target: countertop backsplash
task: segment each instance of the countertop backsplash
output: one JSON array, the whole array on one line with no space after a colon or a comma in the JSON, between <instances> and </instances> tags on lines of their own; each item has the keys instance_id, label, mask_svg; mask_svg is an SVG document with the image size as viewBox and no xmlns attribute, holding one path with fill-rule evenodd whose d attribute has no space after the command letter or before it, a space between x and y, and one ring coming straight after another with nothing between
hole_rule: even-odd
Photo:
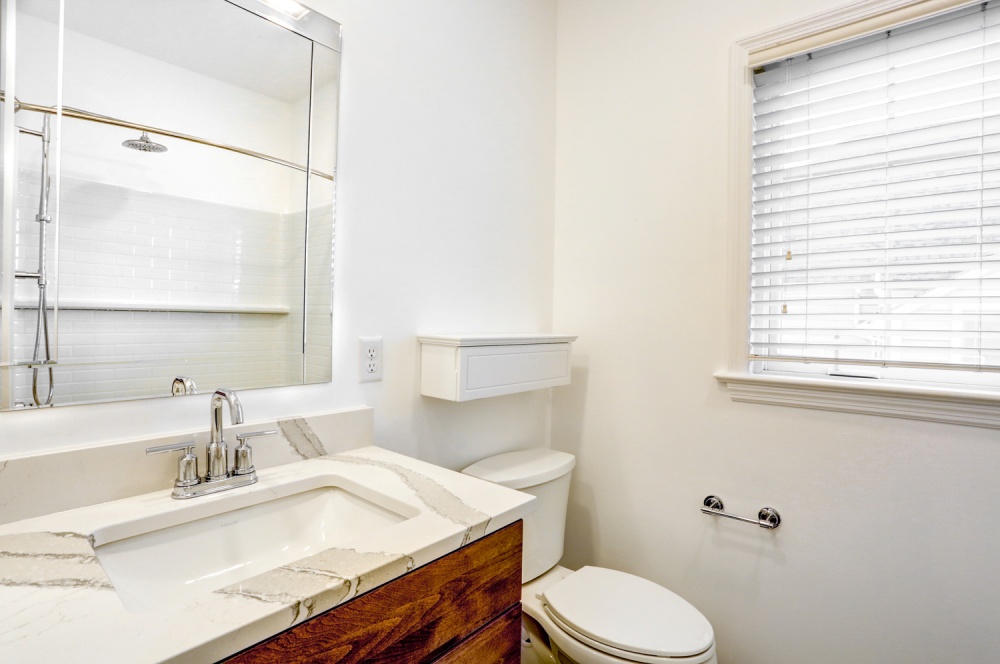
<instances>
[{"instance_id":1,"label":"countertop backsplash","mask_svg":"<svg viewBox=\"0 0 1000 664\"><path fill-rule=\"evenodd\" d=\"M32 455L20 455L10 458L0 457L0 524L170 488L176 476L178 453L146 455L144 448L195 439L200 471L204 472L204 448L209 434L207 425L204 430L161 437ZM325 414L251 423L223 428L225 437L232 451L238 433L274 429L278 431L277 435L252 441L254 466L262 469L372 445L374 424L373 410L367 406Z\"/></svg>"}]
</instances>

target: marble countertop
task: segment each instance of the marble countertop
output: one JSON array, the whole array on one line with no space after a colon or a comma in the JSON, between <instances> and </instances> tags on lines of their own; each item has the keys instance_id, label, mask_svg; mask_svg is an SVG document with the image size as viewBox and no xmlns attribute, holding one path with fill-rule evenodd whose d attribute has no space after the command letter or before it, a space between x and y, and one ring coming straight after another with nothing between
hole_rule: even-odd
<instances>
[{"instance_id":1,"label":"marble countertop","mask_svg":"<svg viewBox=\"0 0 1000 664\"><path fill-rule=\"evenodd\" d=\"M0 662L212 662L220 660L524 517L534 507L530 496L376 447L368 447L262 470L258 484L191 500L171 500L170 489L0 525ZM150 518L160 524L182 523L212 510L214 502L239 494L238 501L262 502L299 477L320 477L346 487L373 487L415 516L296 561L173 605L138 611L126 608L95 554L95 547L147 530Z\"/></svg>"}]
</instances>

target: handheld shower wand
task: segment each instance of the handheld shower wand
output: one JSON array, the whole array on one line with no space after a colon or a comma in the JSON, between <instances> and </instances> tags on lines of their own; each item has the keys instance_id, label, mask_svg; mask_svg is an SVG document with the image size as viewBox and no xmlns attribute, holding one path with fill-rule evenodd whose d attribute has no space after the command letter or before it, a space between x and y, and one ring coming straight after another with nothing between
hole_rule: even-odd
<instances>
[{"instance_id":1,"label":"handheld shower wand","mask_svg":"<svg viewBox=\"0 0 1000 664\"><path fill-rule=\"evenodd\" d=\"M48 326L47 298L46 294L47 286L47 252L46 248L47 224L52 221L48 211L48 204L50 188L49 163L50 128L50 117L44 116L41 135L42 149L41 178L38 213L35 218L39 225L37 282L38 288L38 306L36 320L36 334L32 362L36 363L32 368L32 396L36 406L51 405L54 393L53 367L48 364L48 387L47 396L44 401L38 397L38 363L42 356L41 347L44 339L44 360L47 365L51 360L51 355Z\"/></svg>"}]
</instances>

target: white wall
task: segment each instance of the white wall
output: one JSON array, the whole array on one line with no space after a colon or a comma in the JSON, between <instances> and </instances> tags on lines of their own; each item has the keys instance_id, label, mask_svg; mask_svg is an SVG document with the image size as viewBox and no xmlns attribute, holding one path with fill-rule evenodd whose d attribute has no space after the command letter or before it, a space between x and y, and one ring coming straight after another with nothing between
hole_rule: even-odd
<instances>
[{"instance_id":1,"label":"white wall","mask_svg":"<svg viewBox=\"0 0 1000 664\"><path fill-rule=\"evenodd\" d=\"M572 387L554 391L553 446L577 454L565 562L573 567L591 562L638 573L673 588L702 610L716 627L721 664L874 664L924 662L991 662L1000 660L1000 633L994 628L1000 591L1000 433L984 429L731 402L711 373L726 366L729 238L727 234L728 62L730 44L740 38L840 4L817 0L720 0L709 6L697 0L567 0L559 3L554 328L579 334ZM780 511L784 523L774 532L699 514L700 501L708 494L720 495L730 511L752 517L765 504Z\"/></svg>"},{"instance_id":2,"label":"white wall","mask_svg":"<svg viewBox=\"0 0 1000 664\"><path fill-rule=\"evenodd\" d=\"M308 4L341 22L344 29L335 268L333 380L331 384L243 392L242 399L248 420L263 420L365 404L376 407L376 440L386 447L455 468L485 455L547 442L549 395L531 393L456 405L418 396L418 333L432 331L548 331L551 319L555 52L555 3L551 0L494 0L472 3L437 0L401 3L388 0L311 0ZM0 413L0 456L208 427L208 396ZM384 336L385 378L381 383L358 384L358 336ZM142 472L144 460L138 458L129 472Z\"/></svg>"}]
</instances>

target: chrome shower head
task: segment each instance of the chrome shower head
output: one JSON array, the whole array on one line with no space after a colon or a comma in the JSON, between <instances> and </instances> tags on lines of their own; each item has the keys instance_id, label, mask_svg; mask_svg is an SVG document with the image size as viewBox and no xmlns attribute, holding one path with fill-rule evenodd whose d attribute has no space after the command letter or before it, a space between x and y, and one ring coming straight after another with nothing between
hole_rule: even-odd
<instances>
[{"instance_id":1,"label":"chrome shower head","mask_svg":"<svg viewBox=\"0 0 1000 664\"><path fill-rule=\"evenodd\" d=\"M139 139L126 140L122 142L122 146L144 152L148 152L159 153L167 151L167 147L150 140L147 133L144 131Z\"/></svg>"}]
</instances>

